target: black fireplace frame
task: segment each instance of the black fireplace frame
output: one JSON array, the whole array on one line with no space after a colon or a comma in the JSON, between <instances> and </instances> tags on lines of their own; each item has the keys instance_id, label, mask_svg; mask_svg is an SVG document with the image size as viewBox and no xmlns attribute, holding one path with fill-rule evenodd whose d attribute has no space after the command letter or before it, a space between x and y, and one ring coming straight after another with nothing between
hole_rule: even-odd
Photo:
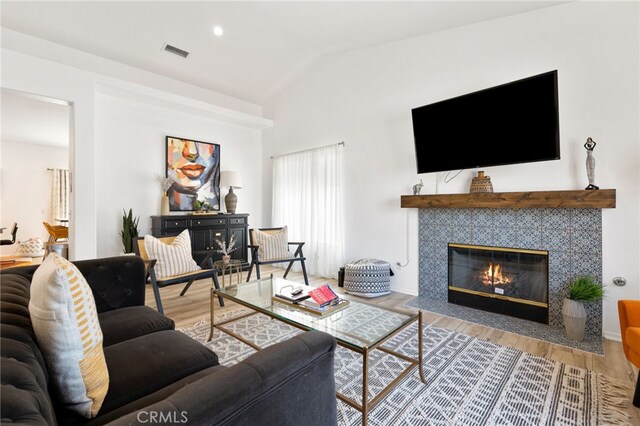
<instances>
[{"instance_id":1,"label":"black fireplace frame","mask_svg":"<svg viewBox=\"0 0 640 426\"><path fill-rule=\"evenodd\" d=\"M448 302L459 305L494 313L506 315L522 319L538 322L544 324L549 324L549 297L547 288L547 296L545 302L536 302L523 299L514 298L498 294L478 292L450 285L451 279L451 247L470 248L484 250L507 251L542 254L546 255L547 263L547 287L549 283L549 260L548 251L542 250L536 250L463 244L449 243L447 251L449 258L447 262L448 268L448 278L447 282L448 290Z\"/></svg>"}]
</instances>

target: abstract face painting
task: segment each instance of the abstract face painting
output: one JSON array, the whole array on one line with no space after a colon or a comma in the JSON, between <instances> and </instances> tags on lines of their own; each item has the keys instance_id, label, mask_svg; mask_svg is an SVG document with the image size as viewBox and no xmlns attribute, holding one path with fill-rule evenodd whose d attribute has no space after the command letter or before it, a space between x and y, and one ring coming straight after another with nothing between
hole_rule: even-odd
<instances>
[{"instance_id":1,"label":"abstract face painting","mask_svg":"<svg viewBox=\"0 0 640 426\"><path fill-rule=\"evenodd\" d=\"M193 203L196 200L209 204L213 210L220 210L220 191L219 187L220 171L220 145L216 144L172 137L166 137L166 173L173 178L175 182L167 192L171 211L188 211L195 210Z\"/></svg>"}]
</instances>

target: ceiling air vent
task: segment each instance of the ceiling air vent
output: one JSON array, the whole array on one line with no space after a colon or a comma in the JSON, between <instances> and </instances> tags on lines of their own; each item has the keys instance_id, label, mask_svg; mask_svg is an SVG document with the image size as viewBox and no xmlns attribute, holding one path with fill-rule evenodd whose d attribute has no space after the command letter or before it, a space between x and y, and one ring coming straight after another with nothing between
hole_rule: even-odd
<instances>
[{"instance_id":1,"label":"ceiling air vent","mask_svg":"<svg viewBox=\"0 0 640 426\"><path fill-rule=\"evenodd\" d=\"M163 50L170 53L177 55L183 58L187 58L188 54L190 53L186 51L165 43L163 47Z\"/></svg>"}]
</instances>

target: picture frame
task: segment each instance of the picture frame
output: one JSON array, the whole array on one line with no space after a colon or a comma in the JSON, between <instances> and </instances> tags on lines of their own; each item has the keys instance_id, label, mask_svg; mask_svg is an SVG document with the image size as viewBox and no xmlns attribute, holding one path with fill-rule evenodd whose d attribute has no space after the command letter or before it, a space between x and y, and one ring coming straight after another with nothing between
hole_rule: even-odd
<instances>
[{"instance_id":1,"label":"picture frame","mask_svg":"<svg viewBox=\"0 0 640 426\"><path fill-rule=\"evenodd\" d=\"M220 191L220 144L172 136L166 136L165 155L165 176L174 178L174 182L167 192L169 203L170 211L219 211L221 202Z\"/></svg>"}]
</instances>

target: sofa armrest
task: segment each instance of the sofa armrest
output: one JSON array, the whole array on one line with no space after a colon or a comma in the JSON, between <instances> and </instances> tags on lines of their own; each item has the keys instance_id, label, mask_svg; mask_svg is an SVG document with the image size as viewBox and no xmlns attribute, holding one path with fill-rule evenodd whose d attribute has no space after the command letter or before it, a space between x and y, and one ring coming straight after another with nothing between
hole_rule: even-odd
<instances>
[{"instance_id":1,"label":"sofa armrest","mask_svg":"<svg viewBox=\"0 0 640 426\"><path fill-rule=\"evenodd\" d=\"M248 425L265 424L319 426L337 424L337 415L334 373L334 357L336 342L332 336L318 331L304 333L260 351L243 361L186 386L166 399L129 414L109 424L114 425L148 424L150 416L184 422L190 425Z\"/></svg>"},{"instance_id":2,"label":"sofa armrest","mask_svg":"<svg viewBox=\"0 0 640 426\"><path fill-rule=\"evenodd\" d=\"M143 306L145 302L145 287L146 279L144 262L140 256L122 256L94 259L73 262L84 276L92 290L98 313L131 306Z\"/></svg>"}]
</instances>

